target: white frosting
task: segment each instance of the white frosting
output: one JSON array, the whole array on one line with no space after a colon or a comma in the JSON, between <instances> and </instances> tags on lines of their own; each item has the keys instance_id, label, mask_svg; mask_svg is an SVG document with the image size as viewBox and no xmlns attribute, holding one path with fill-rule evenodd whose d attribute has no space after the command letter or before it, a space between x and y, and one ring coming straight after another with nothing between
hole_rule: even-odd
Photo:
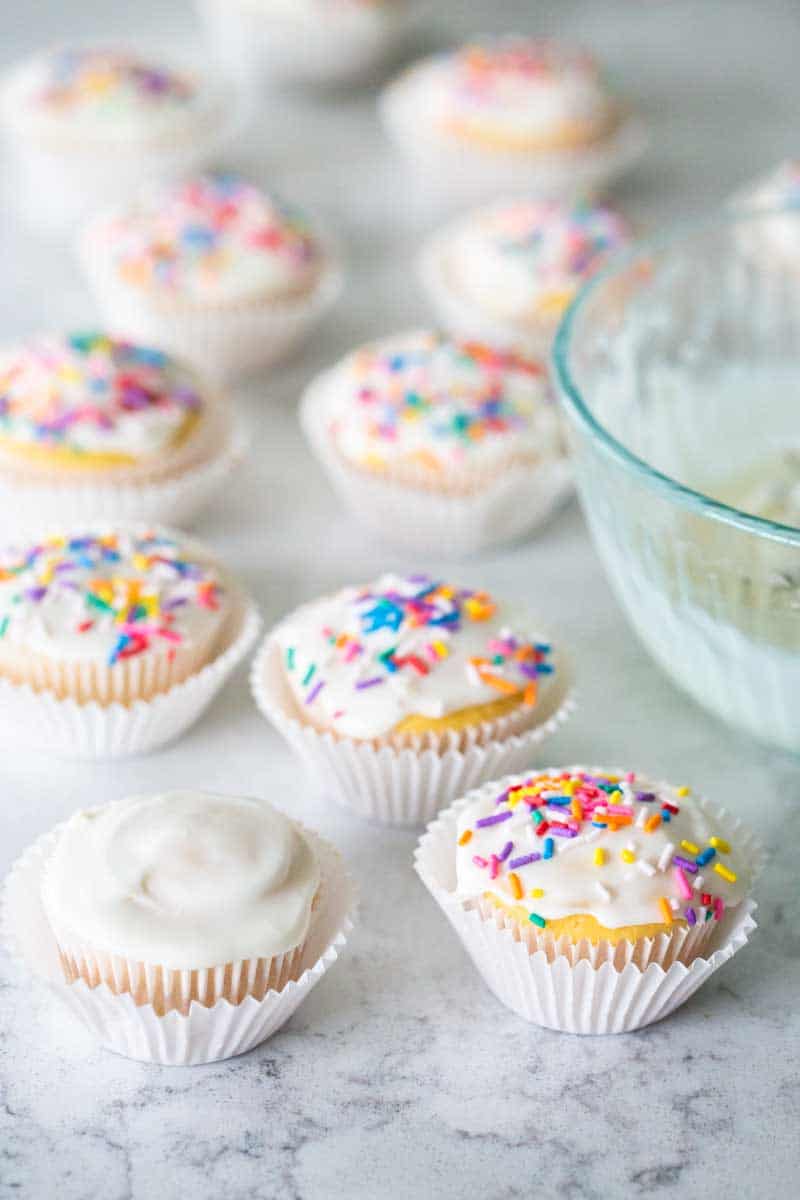
<instances>
[{"instance_id":1,"label":"white frosting","mask_svg":"<svg viewBox=\"0 0 800 1200\"><path fill-rule=\"evenodd\" d=\"M72 141L130 144L155 141L183 131L200 110L207 107L209 98L191 76L134 53L108 47L67 47L41 53L19 65L11 74L4 89L3 102L5 113L16 129L29 135Z\"/></svg>"},{"instance_id":2,"label":"white frosting","mask_svg":"<svg viewBox=\"0 0 800 1200\"><path fill-rule=\"evenodd\" d=\"M456 849L457 894L465 899L489 893L508 905L519 905L547 921L587 914L607 929L664 922L660 899L668 900L674 919L685 917L689 908L700 922L719 896L725 907L738 904L747 892L750 871L729 831L709 816L690 796L638 776L628 783L622 776L619 804L605 803L606 812L631 810L634 821L615 830L596 827L590 818L573 822L578 834L570 838L552 835L552 829L571 820L570 806L545 806L541 810L551 829L539 837L532 809L522 800L513 807L497 801L504 793L498 788L468 806L458 816L458 838L471 830L471 837ZM691 869L714 837L727 841L731 850L717 849L708 862ZM680 809L649 832L644 822L661 813L664 801ZM552 837L552 858L521 864L517 861L533 854L544 855L546 837ZM569 790L557 782L547 789L547 796L564 796ZM510 812L511 816L483 828L476 822ZM522 897L515 897L510 877L513 872L522 888ZM493 880L491 856L504 856ZM727 879L716 870L717 863L734 875L735 881ZM594 861L598 850L605 857L601 866ZM709 906L702 903L704 892L712 897ZM639 801L637 795L653 795L651 800ZM690 863L690 868L675 862L676 857ZM542 778L534 774L519 780Z\"/></svg>"},{"instance_id":3,"label":"white frosting","mask_svg":"<svg viewBox=\"0 0 800 1200\"><path fill-rule=\"evenodd\" d=\"M340 453L352 463L372 469L407 465L438 475L444 484L453 476L495 469L515 459L561 456L561 433L544 365L472 343L461 342L425 332L414 332L368 345L348 356L324 377L330 433Z\"/></svg>"},{"instance_id":4,"label":"white frosting","mask_svg":"<svg viewBox=\"0 0 800 1200\"><path fill-rule=\"evenodd\" d=\"M495 702L514 692L522 699L526 688L546 688L553 668L548 662L549 646L543 645L530 618L480 593L463 592L418 576L406 578L386 574L365 588L350 587L299 610L284 621L272 635L284 652L286 677L298 706L315 723L355 739L370 739L390 733L408 716L440 718L470 707ZM486 680L488 675L506 682L507 691ZM524 662L514 654L525 645L528 656ZM450 624L446 618L462 609L459 621ZM415 608L414 597L421 597L422 608Z\"/></svg>"},{"instance_id":5,"label":"white frosting","mask_svg":"<svg viewBox=\"0 0 800 1200\"><path fill-rule=\"evenodd\" d=\"M568 205L552 201L517 201L482 210L459 222L446 239L444 266L450 285L485 312L507 321L556 320L585 278L601 265L609 253L626 241L629 233L621 217L611 210L582 204Z\"/></svg>"},{"instance_id":6,"label":"white frosting","mask_svg":"<svg viewBox=\"0 0 800 1200\"><path fill-rule=\"evenodd\" d=\"M470 133L524 143L526 139L547 139L566 127L578 125L605 131L614 105L595 63L587 56L549 42L520 38L490 39L421 61L397 81L425 126L435 126L447 133Z\"/></svg>"},{"instance_id":7,"label":"white frosting","mask_svg":"<svg viewBox=\"0 0 800 1200\"><path fill-rule=\"evenodd\" d=\"M125 799L100 809L76 813L65 826L46 868L42 896L45 909L55 927L102 951L173 969L200 969L251 958L271 958L301 945L309 928L312 902L321 882L318 861L308 841L292 822L264 801L184 791Z\"/></svg>"},{"instance_id":8,"label":"white frosting","mask_svg":"<svg viewBox=\"0 0 800 1200\"><path fill-rule=\"evenodd\" d=\"M337 24L344 22L350 24L371 22L383 16L386 10L399 8L406 0L237 0L242 7L258 10L266 15L278 17L283 20L301 23L310 21Z\"/></svg>"},{"instance_id":9,"label":"white frosting","mask_svg":"<svg viewBox=\"0 0 800 1200\"><path fill-rule=\"evenodd\" d=\"M776 213L771 219L751 231L746 225L743 230L746 237L753 236L790 261L800 263L800 160L786 160L752 187L744 199L750 207L773 209L787 208L793 211L785 216Z\"/></svg>"},{"instance_id":10,"label":"white frosting","mask_svg":"<svg viewBox=\"0 0 800 1200\"><path fill-rule=\"evenodd\" d=\"M113 664L123 658L143 654L163 656L207 642L224 616L225 598L219 570L168 535L152 531L77 530L71 537L47 537L32 546L0 550L0 652L6 644L59 661Z\"/></svg>"}]
</instances>

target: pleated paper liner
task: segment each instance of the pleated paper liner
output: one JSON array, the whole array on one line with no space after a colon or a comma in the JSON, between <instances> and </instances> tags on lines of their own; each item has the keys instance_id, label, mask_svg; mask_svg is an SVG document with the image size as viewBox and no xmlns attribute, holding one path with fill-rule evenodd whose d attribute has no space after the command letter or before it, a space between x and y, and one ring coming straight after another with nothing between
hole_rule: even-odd
<instances>
[{"instance_id":1,"label":"pleated paper liner","mask_svg":"<svg viewBox=\"0 0 800 1200\"><path fill-rule=\"evenodd\" d=\"M40 900L43 869L60 833L60 826L36 841L12 867L2 894L2 936L8 950L36 980L45 982L67 1004L103 1046L127 1057L169 1065L194 1065L229 1058L252 1049L281 1028L338 958L355 920L356 890L337 851L321 838L303 829L319 856L321 869L320 903L299 964L294 964L291 973L298 976L267 990L260 1000L248 994L236 1005L223 998L209 1007L195 1000L185 1015L173 1009L160 1017L151 1004L138 1004L130 993L117 995L104 983L91 987L82 979L66 983L57 945Z\"/></svg>"},{"instance_id":2,"label":"pleated paper liner","mask_svg":"<svg viewBox=\"0 0 800 1200\"><path fill-rule=\"evenodd\" d=\"M461 490L457 493L432 490L429 481L420 478L418 487L350 465L340 454L330 438L326 375L320 376L305 393L301 403L300 419L307 439L341 499L356 518L386 540L421 555L460 559L521 538L546 522L573 492L572 469L566 456L547 456L534 463L516 461L496 470L493 477L476 476L474 490Z\"/></svg>"},{"instance_id":3,"label":"pleated paper liner","mask_svg":"<svg viewBox=\"0 0 800 1200\"><path fill-rule=\"evenodd\" d=\"M645 125L638 117L627 114L607 137L581 148L536 153L488 151L447 136L425 126L425 114L420 114L416 103L409 103L401 79L384 89L380 99L380 116L387 132L406 159L412 176L409 188L409 203L416 202L430 213L497 200L498 196L536 195L540 197L566 199L590 196L608 187L611 182L633 166L646 149L648 137Z\"/></svg>"},{"instance_id":4,"label":"pleated paper liner","mask_svg":"<svg viewBox=\"0 0 800 1200\"><path fill-rule=\"evenodd\" d=\"M663 1019L687 1000L714 972L744 946L756 926L753 916L757 904L749 899L728 910L720 922L710 922L714 930L705 945L691 944L680 926L672 934L631 944L630 952L617 952L611 947L591 947L588 942L571 945L564 939L526 939L479 902L460 900L454 893L458 813L487 791L494 795L528 777L531 772L498 780L456 802L431 823L417 846L414 868L452 926L490 990L507 1007L527 1021L559 1031L586 1035L629 1032ZM764 855L753 835L725 810L702 801L703 809L720 820L750 861L754 878L763 865Z\"/></svg>"},{"instance_id":5,"label":"pleated paper liner","mask_svg":"<svg viewBox=\"0 0 800 1200\"><path fill-rule=\"evenodd\" d=\"M307 291L287 298L257 299L235 303L202 306L176 302L159 302L159 296L136 288L117 277L105 252L92 246L91 225L79 240L79 258L89 286L93 292L109 331L147 345L154 345L198 367L206 376L219 382L229 382L250 376L288 357L306 339L342 294L344 280L339 251L331 238L323 232L317 236L324 256L320 275Z\"/></svg>"},{"instance_id":6,"label":"pleated paper liner","mask_svg":"<svg viewBox=\"0 0 800 1200\"><path fill-rule=\"evenodd\" d=\"M530 765L543 743L574 713L575 703L568 663L559 655L557 672L535 708L474 730L469 734L443 736L435 741L408 738L403 744L361 742L317 729L300 718L283 671L282 654L272 635L268 635L254 660L251 676L252 691L259 709L291 746L321 791L360 816L384 825L411 826L423 824L464 792L488 780Z\"/></svg>"},{"instance_id":7,"label":"pleated paper liner","mask_svg":"<svg viewBox=\"0 0 800 1200\"><path fill-rule=\"evenodd\" d=\"M60 699L53 693L35 691L31 686L0 677L0 739L17 747L29 747L41 753L76 759L132 757L148 753L183 734L200 716L256 641L262 620L252 600L233 580L223 575L229 607L210 659L187 677L148 699L136 699L129 703L90 701L84 704L73 698ZM128 694L150 694L150 685L160 683L159 667L136 658L127 660L129 671L122 682ZM198 544L182 539L188 549L208 561L210 553ZM171 532L157 526L158 532Z\"/></svg>"}]
</instances>

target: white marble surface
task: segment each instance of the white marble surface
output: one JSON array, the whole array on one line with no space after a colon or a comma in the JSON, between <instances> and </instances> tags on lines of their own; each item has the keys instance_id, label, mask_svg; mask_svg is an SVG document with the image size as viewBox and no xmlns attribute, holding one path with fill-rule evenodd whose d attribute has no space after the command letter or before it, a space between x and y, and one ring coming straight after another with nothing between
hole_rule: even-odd
<instances>
[{"instance_id":1,"label":"white marble surface","mask_svg":"<svg viewBox=\"0 0 800 1200\"><path fill-rule=\"evenodd\" d=\"M583 710L552 745L552 761L598 760L635 766L698 787L740 811L760 830L774 857L758 888L761 927L753 942L681 1011L658 1027L619 1039L579 1040L528 1027L496 1005L410 868L414 834L369 828L310 794L285 750L254 710L242 671L200 725L177 745L142 762L87 766L5 754L0 761L0 867L5 868L34 837L77 807L145 789L193 785L263 793L336 840L364 890L361 922L346 955L281 1034L243 1059L187 1070L151 1067L115 1058L91 1045L79 1026L4 958L0 960L0 1196L114 1200L187 1197L262 1198L551 1197L593 1198L711 1194L776 1199L795 1190L798 1169L800 937L796 837L800 837L800 764L743 741L695 708L662 677L630 637L599 569L576 506L563 512L534 543L463 566L458 577L502 591L525 590L571 641L580 667ZM290 193L323 211L342 233L352 262L346 300L307 355L241 399L254 434L252 459L202 531L249 580L270 621L301 599L401 561L339 515L300 438L295 417L297 392L314 371L353 342L424 318L424 307L406 264L418 238L366 96L293 101L265 108L240 160L255 160ZM554 2L438 0L433 35L470 29L543 27L579 36L607 57L652 120L653 152L618 197L644 225L659 222L716 199L797 146L799 14L795 0L560 1ZM26 240L6 220L0 245L2 336L92 319L90 307L65 248ZM179 35L191 27L184 3L36 0L2 8L2 57L8 59L42 39L108 27Z\"/></svg>"}]
</instances>

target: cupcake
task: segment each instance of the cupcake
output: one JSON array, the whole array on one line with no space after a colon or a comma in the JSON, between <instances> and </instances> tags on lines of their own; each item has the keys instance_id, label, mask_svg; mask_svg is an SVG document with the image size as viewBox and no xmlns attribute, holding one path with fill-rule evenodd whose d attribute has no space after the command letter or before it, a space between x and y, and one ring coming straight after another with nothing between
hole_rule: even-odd
<instances>
[{"instance_id":1,"label":"cupcake","mask_svg":"<svg viewBox=\"0 0 800 1200\"><path fill-rule=\"evenodd\" d=\"M374 73L401 45L408 28L408 0L197 0L206 25L209 43L230 73L249 81L331 85L357 82Z\"/></svg>"},{"instance_id":2,"label":"cupcake","mask_svg":"<svg viewBox=\"0 0 800 1200\"><path fill-rule=\"evenodd\" d=\"M298 609L269 634L254 665L253 682L258 705L336 798L357 812L389 823L410 824L424 820L462 790L507 769L507 762L528 761L533 748L570 712L568 673L562 652L555 652L530 615L485 593L438 582L424 575L386 575L364 587L351 587Z\"/></svg>"},{"instance_id":3,"label":"cupcake","mask_svg":"<svg viewBox=\"0 0 800 1200\"><path fill-rule=\"evenodd\" d=\"M566 204L555 201L519 200L472 213L430 240L421 257L421 277L440 322L455 335L487 339L493 344L532 354L546 354L561 316L585 280L604 264L610 253L627 243L631 235L628 225L614 210L585 203Z\"/></svg>"},{"instance_id":4,"label":"cupcake","mask_svg":"<svg viewBox=\"0 0 800 1200\"><path fill-rule=\"evenodd\" d=\"M351 926L355 892L335 849L261 800L188 791L134 797L79 813L32 845L10 871L3 893L3 930L8 947L34 975L45 978L104 1045L131 1057L178 1066L213 1061L248 1051L283 1025L337 957Z\"/></svg>"},{"instance_id":5,"label":"cupcake","mask_svg":"<svg viewBox=\"0 0 800 1200\"><path fill-rule=\"evenodd\" d=\"M693 796L687 787L672 787L635 774L571 768L536 772L505 779L474 792L448 810L421 841L416 867L463 939L490 987L520 1015L551 1027L586 1033L626 1031L660 1018L683 1001L716 966L736 950L753 925L747 898L759 854L751 838L732 817Z\"/></svg>"},{"instance_id":6,"label":"cupcake","mask_svg":"<svg viewBox=\"0 0 800 1200\"><path fill-rule=\"evenodd\" d=\"M229 405L189 369L158 350L96 333L39 336L23 344L0 350L0 490L6 522L13 521L14 527L96 517L187 519L214 495L235 459Z\"/></svg>"},{"instance_id":7,"label":"cupcake","mask_svg":"<svg viewBox=\"0 0 800 1200\"><path fill-rule=\"evenodd\" d=\"M313 382L302 400L301 421L314 450L349 509L382 537L421 553L461 556L521 537L546 519L572 488L559 419L552 397L544 363L475 342L453 340L434 333L419 331L395 336L358 349Z\"/></svg>"},{"instance_id":8,"label":"cupcake","mask_svg":"<svg viewBox=\"0 0 800 1200\"><path fill-rule=\"evenodd\" d=\"M15 153L22 210L35 225L64 225L103 205L129 198L146 180L174 178L194 168L216 152L230 125L231 98L193 72L178 68L137 52L99 45L63 47L40 53L11 71L0 96L0 110L8 140Z\"/></svg>"},{"instance_id":9,"label":"cupcake","mask_svg":"<svg viewBox=\"0 0 800 1200\"><path fill-rule=\"evenodd\" d=\"M251 643L258 628L257 616L241 591L205 549L165 530L143 526L95 525L52 534L0 551L0 710L7 728L36 729L37 743L43 749L97 755L135 753L173 737L197 717Z\"/></svg>"},{"instance_id":10,"label":"cupcake","mask_svg":"<svg viewBox=\"0 0 800 1200\"><path fill-rule=\"evenodd\" d=\"M81 258L88 279L110 329L162 347L197 364L213 377L233 378L263 368L286 356L311 330L339 292L339 271L334 254L321 235L296 211L234 174L220 173L197 177L156 191L127 208L102 215L88 226L81 240Z\"/></svg>"},{"instance_id":11,"label":"cupcake","mask_svg":"<svg viewBox=\"0 0 800 1200\"><path fill-rule=\"evenodd\" d=\"M601 184L629 164L642 148L642 133L608 85L597 62L588 54L547 40L518 37L489 38L422 60L408 69L384 91L381 110L388 131L414 166L416 176L440 195L459 203L492 199L499 193L574 195Z\"/></svg>"}]
</instances>

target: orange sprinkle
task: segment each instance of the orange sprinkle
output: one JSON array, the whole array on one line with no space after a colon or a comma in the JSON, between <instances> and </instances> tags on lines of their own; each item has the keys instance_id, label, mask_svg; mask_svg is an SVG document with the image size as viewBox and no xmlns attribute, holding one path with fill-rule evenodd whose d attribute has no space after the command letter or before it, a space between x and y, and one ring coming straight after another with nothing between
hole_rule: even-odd
<instances>
[{"instance_id":1,"label":"orange sprinkle","mask_svg":"<svg viewBox=\"0 0 800 1200\"><path fill-rule=\"evenodd\" d=\"M507 694L518 694L520 689L512 682L501 677L482 670L481 677L483 682L497 690Z\"/></svg>"},{"instance_id":2,"label":"orange sprinkle","mask_svg":"<svg viewBox=\"0 0 800 1200\"><path fill-rule=\"evenodd\" d=\"M573 798L571 802L571 815L578 821L583 821L583 809L579 799Z\"/></svg>"},{"instance_id":3,"label":"orange sprinkle","mask_svg":"<svg viewBox=\"0 0 800 1200\"><path fill-rule=\"evenodd\" d=\"M468 843L472 838L473 834L471 829L466 829L461 835L458 841L458 845L464 845Z\"/></svg>"},{"instance_id":4,"label":"orange sprinkle","mask_svg":"<svg viewBox=\"0 0 800 1200\"><path fill-rule=\"evenodd\" d=\"M649 817L644 826L645 831L649 833L653 832L658 828L661 823L661 815L656 813Z\"/></svg>"},{"instance_id":5,"label":"orange sprinkle","mask_svg":"<svg viewBox=\"0 0 800 1200\"><path fill-rule=\"evenodd\" d=\"M515 872L511 872L508 877L509 883L511 887L512 894L517 901L522 898L524 894L522 886L519 877Z\"/></svg>"},{"instance_id":6,"label":"orange sprinkle","mask_svg":"<svg viewBox=\"0 0 800 1200\"><path fill-rule=\"evenodd\" d=\"M659 905L665 924L671 925L673 921L673 915L671 907L667 898L663 896L659 898Z\"/></svg>"},{"instance_id":7,"label":"orange sprinkle","mask_svg":"<svg viewBox=\"0 0 800 1200\"><path fill-rule=\"evenodd\" d=\"M525 689L524 696L524 704L530 708L536 705L538 692L536 682L532 681L528 683Z\"/></svg>"}]
</instances>

